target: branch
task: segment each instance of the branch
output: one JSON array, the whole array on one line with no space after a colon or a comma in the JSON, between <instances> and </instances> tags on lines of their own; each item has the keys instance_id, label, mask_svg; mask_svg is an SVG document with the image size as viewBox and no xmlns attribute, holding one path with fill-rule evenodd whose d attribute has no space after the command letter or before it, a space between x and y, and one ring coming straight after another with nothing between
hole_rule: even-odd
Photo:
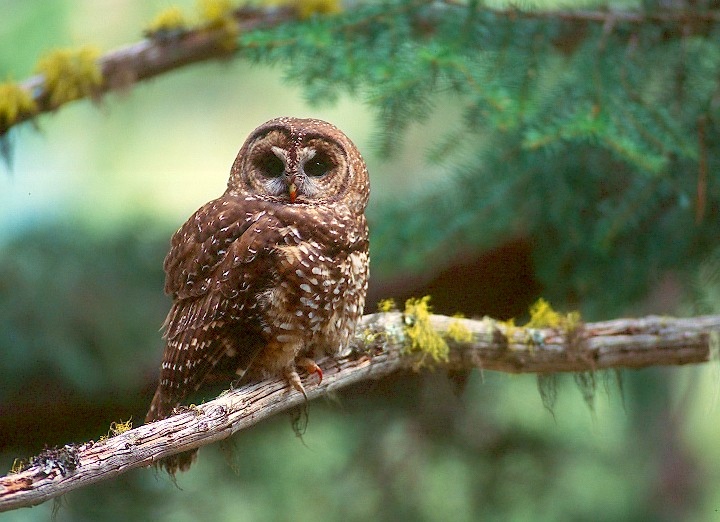
<instances>
[{"instance_id":1,"label":"branch","mask_svg":"<svg viewBox=\"0 0 720 522\"><path fill-rule=\"evenodd\" d=\"M228 32L224 29L210 29L206 27L197 27L168 38L154 37L111 51L102 56L98 60L102 81L87 92L76 98L63 101L63 105L89 95L96 99L110 91L126 88L133 84L185 66L204 61L227 58L242 51L243 47L236 43L228 46ZM645 24L679 26L686 28L710 27L720 23L720 11L673 10L652 12L604 10L595 11L581 10L574 11L548 10L489 9L484 7L480 10L496 19L511 22L530 19L550 21L556 20L572 27L592 23L613 27L618 24L640 25ZM13 110L13 117L6 120L0 117L0 137L17 124L30 120L42 113L50 112L59 108L52 95L43 75L35 75L17 85L24 92L29 93L34 104L32 108L20 106ZM266 7L262 8L244 6L232 11L232 18L236 21L238 35L257 29L267 29L292 21L301 21L297 6ZM468 6L459 0L424 1L420 0L416 6L431 5L435 11L441 12L445 9L456 9L467 10ZM419 10L417 15L422 17L424 25L432 25L438 22L427 16L427 11ZM358 3L356 9L363 5Z\"/></svg>"},{"instance_id":2,"label":"branch","mask_svg":"<svg viewBox=\"0 0 720 522\"><path fill-rule=\"evenodd\" d=\"M720 345L720 315L682 319L651 317L640 319L624 319L580 325L568 332L550 328L540 329L515 327L488 319L472 320L432 315L427 318L427 328L446 339L449 349L447 360L432 362L432 368L440 369L467 370L477 368L515 373L583 372L611 368L634 368L707 362ZM267 418L304 403L301 394L291 390L284 381L276 379L251 384L223 394L216 399L164 420L139 427L103 441L67 446L58 450L48 450L35 459L29 468L0 478L0 512L35 505L83 486L115 477L132 469L147 466L167 456L224 439ZM327 358L318 361L323 368L324 380L319 386L311 376L305 383L308 398L313 399L361 381L379 379L402 370L417 370L429 364L427 352L407 353L414 317L393 312L365 316L358 330L358 348L348 357L335 360Z\"/></svg>"},{"instance_id":3,"label":"branch","mask_svg":"<svg viewBox=\"0 0 720 522\"><path fill-rule=\"evenodd\" d=\"M714 10L670 9L651 12L606 9L608 10L521 10L516 8L489 10L499 17L513 19L534 19L557 20L581 24L586 23L595 23L605 25L609 23L624 23L636 25L648 24L659 25L684 25L713 24L720 23L720 11ZM460 3L453 0L443 0L449 5L462 7Z\"/></svg>"},{"instance_id":4,"label":"branch","mask_svg":"<svg viewBox=\"0 0 720 522\"><path fill-rule=\"evenodd\" d=\"M103 81L92 90L92 97L98 98L110 91L124 89L133 84L194 63L216 59L228 58L238 48L228 48L226 41L227 35L225 29L209 29L205 27L198 27L171 38L150 38L110 51L97 60ZM262 28L273 27L298 18L295 8L286 6L266 8L245 7L234 10L233 15L240 33ZM33 118L41 113L50 112L60 108L52 102L51 95L43 75L35 75L20 83L21 88L30 93L36 106L34 111L20 111L14 120L4 127L0 124L0 137L13 126ZM75 101L82 98L77 98L66 102Z\"/></svg>"}]
</instances>

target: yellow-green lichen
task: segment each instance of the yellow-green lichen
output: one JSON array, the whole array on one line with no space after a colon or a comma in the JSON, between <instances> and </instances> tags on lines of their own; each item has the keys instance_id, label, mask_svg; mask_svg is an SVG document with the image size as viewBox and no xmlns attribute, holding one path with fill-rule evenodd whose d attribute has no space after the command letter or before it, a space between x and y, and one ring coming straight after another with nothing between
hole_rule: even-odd
<instances>
[{"instance_id":1,"label":"yellow-green lichen","mask_svg":"<svg viewBox=\"0 0 720 522\"><path fill-rule=\"evenodd\" d=\"M432 326L430 321L431 311L429 304L430 296L408 299L405 304L404 317L406 344L406 353L422 352L422 357L418 364L423 365L427 356L432 357L434 361L447 361L449 356L449 346L443 338Z\"/></svg>"},{"instance_id":2,"label":"yellow-green lichen","mask_svg":"<svg viewBox=\"0 0 720 522\"><path fill-rule=\"evenodd\" d=\"M504 327L504 333L509 345L512 340L518 328L515 321L515 318L512 318L505 321L497 321L497 324Z\"/></svg>"},{"instance_id":3,"label":"yellow-green lichen","mask_svg":"<svg viewBox=\"0 0 720 522\"><path fill-rule=\"evenodd\" d=\"M237 37L239 33L239 27L234 15L232 3L228 0L198 0L198 9L202 23L208 30L217 31L222 35L218 39L218 43L225 49L229 51L234 50L237 44Z\"/></svg>"},{"instance_id":4,"label":"yellow-green lichen","mask_svg":"<svg viewBox=\"0 0 720 522\"><path fill-rule=\"evenodd\" d=\"M0 85L0 132L8 128L14 124L20 115L35 114L38 110L37 105L29 92L13 82L7 82Z\"/></svg>"},{"instance_id":5,"label":"yellow-green lichen","mask_svg":"<svg viewBox=\"0 0 720 522\"><path fill-rule=\"evenodd\" d=\"M25 470L28 466L28 461L25 459L15 458L11 467L8 474L14 474L19 473Z\"/></svg>"},{"instance_id":6,"label":"yellow-green lichen","mask_svg":"<svg viewBox=\"0 0 720 522\"><path fill-rule=\"evenodd\" d=\"M527 328L562 328L568 331L572 331L578 328L581 323L581 317L579 312L570 312L566 314L561 314L553 309L551 305L545 300L541 298L529 308L530 316L530 321L524 326Z\"/></svg>"},{"instance_id":7,"label":"yellow-green lichen","mask_svg":"<svg viewBox=\"0 0 720 522\"><path fill-rule=\"evenodd\" d=\"M106 435L102 435L98 440L98 444L99 443L103 442L112 437L114 437L126 432L132 429L132 417L126 421L121 421L117 422L113 421L110 425L109 430Z\"/></svg>"},{"instance_id":8,"label":"yellow-green lichen","mask_svg":"<svg viewBox=\"0 0 720 522\"><path fill-rule=\"evenodd\" d=\"M473 337L471 330L464 325L459 319L463 319L465 317L461 314L456 314L453 316L454 320L450 322L446 335L451 340L458 343L466 343L472 341Z\"/></svg>"},{"instance_id":9,"label":"yellow-green lichen","mask_svg":"<svg viewBox=\"0 0 720 522\"><path fill-rule=\"evenodd\" d=\"M369 328L365 328L361 334L361 338L363 345L370 345L374 343L382 334L378 332L374 332Z\"/></svg>"},{"instance_id":10,"label":"yellow-green lichen","mask_svg":"<svg viewBox=\"0 0 720 522\"><path fill-rule=\"evenodd\" d=\"M128 431L132 429L132 417L126 421L114 422L111 423L108 434L109 437L113 437L119 435Z\"/></svg>"},{"instance_id":11,"label":"yellow-green lichen","mask_svg":"<svg viewBox=\"0 0 720 522\"><path fill-rule=\"evenodd\" d=\"M377 307L378 311L382 313L392 312L393 311L397 311L397 305L393 298L382 299L382 300L378 302Z\"/></svg>"},{"instance_id":12,"label":"yellow-green lichen","mask_svg":"<svg viewBox=\"0 0 720 522\"><path fill-rule=\"evenodd\" d=\"M300 19L307 19L317 14L320 15L330 15L340 13L342 9L340 0L296 0L294 4L297 14Z\"/></svg>"},{"instance_id":13,"label":"yellow-green lichen","mask_svg":"<svg viewBox=\"0 0 720 522\"><path fill-rule=\"evenodd\" d=\"M157 14L153 20L148 25L146 29L146 34L151 34L165 33L175 31L182 31L186 30L189 24L181 9L177 7L170 7Z\"/></svg>"},{"instance_id":14,"label":"yellow-green lichen","mask_svg":"<svg viewBox=\"0 0 720 522\"><path fill-rule=\"evenodd\" d=\"M95 95L98 91L103 82L102 73L98 60L101 51L93 47L85 46L78 49L61 49L50 52L39 60L35 70L45 76L45 84L50 105L55 108L66 102L80 98Z\"/></svg>"}]
</instances>

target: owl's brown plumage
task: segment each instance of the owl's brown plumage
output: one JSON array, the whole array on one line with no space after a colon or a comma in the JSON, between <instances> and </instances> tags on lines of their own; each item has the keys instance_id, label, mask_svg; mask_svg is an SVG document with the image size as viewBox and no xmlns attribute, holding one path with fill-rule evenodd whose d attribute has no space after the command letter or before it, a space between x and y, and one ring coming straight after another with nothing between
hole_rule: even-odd
<instances>
[{"instance_id":1,"label":"owl's brown plumage","mask_svg":"<svg viewBox=\"0 0 720 522\"><path fill-rule=\"evenodd\" d=\"M304 392L295 365L321 373L311 358L322 353L340 354L347 350L357 323L363 312L368 276L368 232L364 212L369 196L369 180L365 164L357 148L340 130L325 121L310 119L278 118L265 123L252 132L240 150L231 170L227 189L221 197L204 205L174 234L164 266L166 273L165 290L174 300L165 323L166 346L161 369L160 381L145 422L166 418L190 394L211 378L246 374L257 377L283 375L297 390ZM164 459L163 464L171 473L188 468L194 458L192 451Z\"/></svg>"}]
</instances>

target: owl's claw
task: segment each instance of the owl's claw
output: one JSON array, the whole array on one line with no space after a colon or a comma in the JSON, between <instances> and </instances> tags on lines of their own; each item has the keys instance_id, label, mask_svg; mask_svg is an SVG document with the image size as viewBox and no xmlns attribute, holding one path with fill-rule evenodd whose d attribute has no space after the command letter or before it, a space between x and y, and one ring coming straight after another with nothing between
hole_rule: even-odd
<instances>
[{"instance_id":1,"label":"owl's claw","mask_svg":"<svg viewBox=\"0 0 720 522\"><path fill-rule=\"evenodd\" d=\"M307 402L307 395L298 373L294 368L286 368L284 371L284 376L286 380L292 387L303 395Z\"/></svg>"},{"instance_id":2,"label":"owl's claw","mask_svg":"<svg viewBox=\"0 0 720 522\"><path fill-rule=\"evenodd\" d=\"M318 384L322 383L323 377L323 373L321 368L312 359L306 358L302 358L297 361L297 364L307 371L310 374L316 374L318 377Z\"/></svg>"}]
</instances>

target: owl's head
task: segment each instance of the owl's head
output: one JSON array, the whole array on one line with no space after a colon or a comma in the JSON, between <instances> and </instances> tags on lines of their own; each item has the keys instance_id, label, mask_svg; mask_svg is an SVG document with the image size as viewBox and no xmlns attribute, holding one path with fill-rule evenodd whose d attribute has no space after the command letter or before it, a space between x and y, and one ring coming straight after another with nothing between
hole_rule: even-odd
<instances>
[{"instance_id":1,"label":"owl's head","mask_svg":"<svg viewBox=\"0 0 720 522\"><path fill-rule=\"evenodd\" d=\"M227 192L290 204L327 205L342 203L361 214L367 204L369 190L369 180L366 166L358 150L346 135L330 123L320 120L283 117L271 120L260 126L247 138L232 167Z\"/></svg>"}]
</instances>

